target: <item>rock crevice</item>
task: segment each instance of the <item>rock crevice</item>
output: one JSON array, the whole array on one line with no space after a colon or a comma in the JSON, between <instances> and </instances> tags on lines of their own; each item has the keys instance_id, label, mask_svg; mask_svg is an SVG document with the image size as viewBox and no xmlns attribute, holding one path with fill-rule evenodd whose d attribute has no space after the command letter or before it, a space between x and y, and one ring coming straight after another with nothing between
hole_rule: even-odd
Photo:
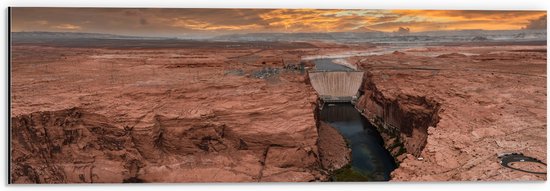
<instances>
[{"instance_id":1,"label":"rock crevice","mask_svg":"<svg viewBox=\"0 0 550 191\"><path fill-rule=\"evenodd\" d=\"M381 134L385 142L385 146L396 159L398 163L404 158L404 154L410 154L419 157L427 142L428 132L429 127L435 128L439 120L440 103L428 97L408 95L404 93L396 96L388 95L378 89L371 73L367 72L364 78L364 82L362 87L363 94L358 100L356 107L377 129Z\"/></svg>"}]
</instances>

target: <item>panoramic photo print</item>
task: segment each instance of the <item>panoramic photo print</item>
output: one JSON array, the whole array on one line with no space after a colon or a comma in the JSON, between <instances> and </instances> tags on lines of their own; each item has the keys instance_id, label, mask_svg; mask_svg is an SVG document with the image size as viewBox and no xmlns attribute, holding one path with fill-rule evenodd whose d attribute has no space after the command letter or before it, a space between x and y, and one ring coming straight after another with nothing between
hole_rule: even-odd
<instances>
[{"instance_id":1,"label":"panoramic photo print","mask_svg":"<svg viewBox=\"0 0 550 191\"><path fill-rule=\"evenodd\" d=\"M547 181L547 11L308 9L91 8L12 7L9 11L9 173L9 184L254 182L258 182L483 181Z\"/></svg>"}]
</instances>

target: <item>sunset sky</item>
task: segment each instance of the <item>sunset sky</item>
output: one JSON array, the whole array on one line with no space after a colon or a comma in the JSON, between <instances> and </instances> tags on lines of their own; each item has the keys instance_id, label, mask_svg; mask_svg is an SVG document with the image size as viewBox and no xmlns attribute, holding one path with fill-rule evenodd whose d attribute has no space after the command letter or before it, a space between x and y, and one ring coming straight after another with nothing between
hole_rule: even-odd
<instances>
[{"instance_id":1,"label":"sunset sky","mask_svg":"<svg viewBox=\"0 0 550 191\"><path fill-rule=\"evenodd\" d=\"M208 35L236 33L267 32L313 32L380 31L391 32L396 30L400 27L407 27L413 32L440 30L482 29L487 30L515 30L525 28L539 29L546 28L546 11L488 11L418 10L326 10L304 9L131 9L109 8L12 8L12 31L49 31L105 33L125 35L163 36Z\"/></svg>"}]
</instances>

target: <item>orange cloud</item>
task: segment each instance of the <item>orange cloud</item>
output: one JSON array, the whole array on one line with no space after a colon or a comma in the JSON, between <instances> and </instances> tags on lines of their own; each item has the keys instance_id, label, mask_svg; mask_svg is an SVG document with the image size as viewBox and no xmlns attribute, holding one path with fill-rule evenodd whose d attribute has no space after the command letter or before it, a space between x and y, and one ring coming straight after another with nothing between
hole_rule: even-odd
<instances>
[{"instance_id":1,"label":"orange cloud","mask_svg":"<svg viewBox=\"0 0 550 191\"><path fill-rule=\"evenodd\" d=\"M83 27L71 24L61 24L59 25L54 26L51 28L66 30L79 30Z\"/></svg>"},{"instance_id":2,"label":"orange cloud","mask_svg":"<svg viewBox=\"0 0 550 191\"><path fill-rule=\"evenodd\" d=\"M496 30L515 30L520 29L526 25L532 20L539 18L547 13L540 11L472 11L450 10L394 10L391 12L399 15L398 23L402 19L407 17L416 19L416 21L399 23L402 25L409 27L414 31L437 30L456 30L473 29ZM388 30L390 29L382 27L381 30ZM390 26L389 22L384 26Z\"/></svg>"},{"instance_id":3,"label":"orange cloud","mask_svg":"<svg viewBox=\"0 0 550 191\"><path fill-rule=\"evenodd\" d=\"M389 32L395 31L400 27L410 28L412 32L436 30L454 30L473 29L496 30L515 30L523 28L542 28L544 20L539 19L547 14L543 11L482 11L460 10L368 10L354 9L350 10L340 9L199 9L166 9L160 8L144 9L122 8L19 8L12 8L12 30L17 31L77 31L138 35L152 35L175 36L183 34L230 33L273 32L329 32L370 31L375 30Z\"/></svg>"},{"instance_id":4,"label":"orange cloud","mask_svg":"<svg viewBox=\"0 0 550 191\"><path fill-rule=\"evenodd\" d=\"M537 19L531 20L530 20L528 24L525 27L525 29L547 29L547 15L544 15Z\"/></svg>"},{"instance_id":5,"label":"orange cloud","mask_svg":"<svg viewBox=\"0 0 550 191\"><path fill-rule=\"evenodd\" d=\"M203 21L184 18L174 18L176 19L172 19L170 26L175 27L179 27L188 29L199 30L249 30L261 28L261 26L254 24L232 25L223 25L215 24Z\"/></svg>"},{"instance_id":6,"label":"orange cloud","mask_svg":"<svg viewBox=\"0 0 550 191\"><path fill-rule=\"evenodd\" d=\"M309 32L313 31L320 32L330 32L349 31L361 28L365 28L365 26L372 23L381 22L390 19L394 16L383 14L384 10L327 10L305 9L278 9L258 15L265 21L266 21L271 28L279 28L289 32Z\"/></svg>"},{"instance_id":7,"label":"orange cloud","mask_svg":"<svg viewBox=\"0 0 550 191\"><path fill-rule=\"evenodd\" d=\"M393 31L402 26L408 27L414 32L436 30L457 30L474 29L497 30L514 30L523 28L532 20L537 19L547 13L538 11L469 11L447 10L324 10L302 9L278 9L259 15L273 28L279 28L285 31L292 32L314 31L319 32L353 31L357 29L371 29L389 32Z\"/></svg>"},{"instance_id":8,"label":"orange cloud","mask_svg":"<svg viewBox=\"0 0 550 191\"><path fill-rule=\"evenodd\" d=\"M340 19L335 17L325 15L335 14L339 10L324 10L302 9L278 9L259 15L262 19L268 23L269 27L274 28L280 28L286 31L294 32L303 31L319 30L324 31L330 31L335 30Z\"/></svg>"}]
</instances>

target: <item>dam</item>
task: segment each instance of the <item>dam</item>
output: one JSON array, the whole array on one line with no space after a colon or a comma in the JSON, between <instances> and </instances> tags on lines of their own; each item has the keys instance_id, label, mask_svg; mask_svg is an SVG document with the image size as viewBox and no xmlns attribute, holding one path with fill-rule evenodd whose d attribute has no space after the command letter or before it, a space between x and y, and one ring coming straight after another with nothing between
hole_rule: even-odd
<instances>
[{"instance_id":1,"label":"dam","mask_svg":"<svg viewBox=\"0 0 550 191\"><path fill-rule=\"evenodd\" d=\"M341 65L333 64L331 59L320 59L315 61L315 70L309 72L309 78L312 85L318 94L320 99L325 103L338 102L352 102L358 98L358 91L362 84L364 72L356 71L350 68Z\"/></svg>"},{"instance_id":2,"label":"dam","mask_svg":"<svg viewBox=\"0 0 550 191\"><path fill-rule=\"evenodd\" d=\"M347 67L342 65L334 64L331 59L318 59L314 61L316 65L315 70L309 72L310 81L323 104L320 104L318 112L319 120L329 124L331 127L336 129L346 140L351 151L351 161L347 166L332 172L331 181L387 181L391 179L390 174L397 166L393 157L385 148L383 138L372 124L358 112L354 105L355 101L360 95L359 89L362 85L364 73ZM331 103L324 107L324 103Z\"/></svg>"},{"instance_id":3,"label":"dam","mask_svg":"<svg viewBox=\"0 0 550 191\"><path fill-rule=\"evenodd\" d=\"M333 72L310 72L309 75L310 80L313 87L319 95L319 96L325 103L330 102L350 102L358 98L358 91L362 83L364 72L353 72L335 71Z\"/></svg>"}]
</instances>

